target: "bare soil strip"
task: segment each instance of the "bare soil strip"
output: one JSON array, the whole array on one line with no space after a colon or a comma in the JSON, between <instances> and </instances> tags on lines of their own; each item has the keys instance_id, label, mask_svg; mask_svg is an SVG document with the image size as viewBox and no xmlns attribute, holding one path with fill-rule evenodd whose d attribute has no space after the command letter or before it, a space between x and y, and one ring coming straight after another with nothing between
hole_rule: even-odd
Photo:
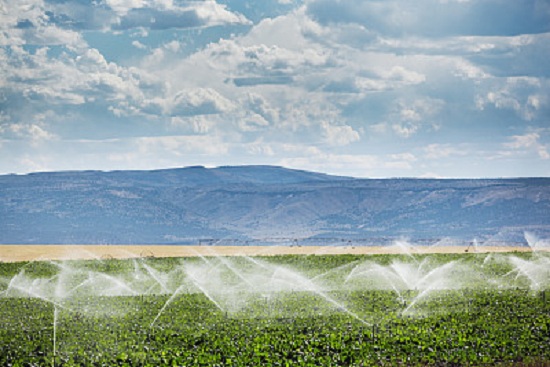
<instances>
[{"instance_id":1,"label":"bare soil strip","mask_svg":"<svg viewBox=\"0 0 550 367\"><path fill-rule=\"evenodd\" d=\"M266 256L296 254L303 255L369 254L389 254L410 253L414 254L431 253L462 253L517 252L528 252L532 250L528 247L492 246L467 247L463 246L412 246L406 248L391 246L201 246L173 245L169 246L163 245L0 245L0 262L7 262L50 260L102 259L148 257L183 257L206 256Z\"/></svg>"}]
</instances>

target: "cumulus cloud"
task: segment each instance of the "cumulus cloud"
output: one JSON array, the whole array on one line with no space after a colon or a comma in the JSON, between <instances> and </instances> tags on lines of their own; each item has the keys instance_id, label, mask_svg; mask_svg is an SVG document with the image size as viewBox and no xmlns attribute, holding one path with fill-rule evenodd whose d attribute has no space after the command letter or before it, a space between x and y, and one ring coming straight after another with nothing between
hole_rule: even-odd
<instances>
[{"instance_id":1,"label":"cumulus cloud","mask_svg":"<svg viewBox=\"0 0 550 367\"><path fill-rule=\"evenodd\" d=\"M171 104L168 108L171 115L204 115L221 113L230 111L235 106L227 99L214 90L209 88L198 88L191 90L183 90L178 92L174 97Z\"/></svg>"},{"instance_id":2,"label":"cumulus cloud","mask_svg":"<svg viewBox=\"0 0 550 367\"><path fill-rule=\"evenodd\" d=\"M54 139L55 135L47 131L42 124L38 123L28 123L26 124L20 123L16 124L11 124L4 127L0 127L0 134L7 138L11 138L27 140L34 144L40 143L41 141L45 141Z\"/></svg>"},{"instance_id":3,"label":"cumulus cloud","mask_svg":"<svg viewBox=\"0 0 550 367\"><path fill-rule=\"evenodd\" d=\"M323 130L323 134L327 142L331 145L340 146L347 145L353 142L360 140L360 136L358 132L354 130L351 126L345 125L334 125L327 122L322 122L321 126Z\"/></svg>"},{"instance_id":4,"label":"cumulus cloud","mask_svg":"<svg viewBox=\"0 0 550 367\"><path fill-rule=\"evenodd\" d=\"M271 157L275 156L275 152L273 148L270 144L265 143L262 138L259 139L251 143L245 145L244 147L248 153L254 156L258 156Z\"/></svg>"},{"instance_id":5,"label":"cumulus cloud","mask_svg":"<svg viewBox=\"0 0 550 367\"><path fill-rule=\"evenodd\" d=\"M546 160L550 159L550 155L549 151L548 146L541 143L541 135L537 132L532 132L522 135L516 135L510 137L509 142L503 144L504 147L512 149L518 151L532 151L536 153L540 158Z\"/></svg>"},{"instance_id":6,"label":"cumulus cloud","mask_svg":"<svg viewBox=\"0 0 550 367\"><path fill-rule=\"evenodd\" d=\"M444 106L444 101L437 99L432 99L426 98L424 99L416 99L411 102L405 101L398 101L394 107L394 111L390 117L393 121L392 126L393 131L398 135L404 138L408 138L417 133L422 128L426 126L432 129L438 129L438 121L435 119Z\"/></svg>"},{"instance_id":7,"label":"cumulus cloud","mask_svg":"<svg viewBox=\"0 0 550 367\"><path fill-rule=\"evenodd\" d=\"M466 146L462 145L461 146L457 146L449 144L440 144L436 143L434 144L430 144L422 149L424 154L425 158L432 160L444 159L448 158L452 156L463 156L468 154L468 150Z\"/></svg>"},{"instance_id":8,"label":"cumulus cloud","mask_svg":"<svg viewBox=\"0 0 550 367\"><path fill-rule=\"evenodd\" d=\"M174 6L158 8L150 7L127 7L123 6L115 8L118 16L112 25L112 28L120 30L142 27L154 30L159 30L175 28L196 28L212 26L224 24L249 24L250 22L242 15L228 11L226 7L213 0L208 0L199 2L189 2L181 6Z\"/></svg>"},{"instance_id":9,"label":"cumulus cloud","mask_svg":"<svg viewBox=\"0 0 550 367\"><path fill-rule=\"evenodd\" d=\"M216 136L172 136L150 137L143 137L135 139L134 141L138 148L139 152L143 155L152 154L150 155L155 156L155 151L162 151L177 156L182 156L187 153L214 155L219 155L227 153L229 145L221 141Z\"/></svg>"},{"instance_id":10,"label":"cumulus cloud","mask_svg":"<svg viewBox=\"0 0 550 367\"><path fill-rule=\"evenodd\" d=\"M39 147L48 145L53 152L67 142L88 161L93 152L101 155L103 164L131 165L133 159L145 162L141 168L166 165L244 162L265 159L269 162L342 173L362 171L371 176L400 176L406 173L443 172L441 162L463 160L475 154L476 144L465 144L474 134L468 129L485 131L494 143L483 144L486 158L498 148L500 154L546 161L548 146L543 128L550 113L550 71L544 62L550 53L549 7L542 1L511 2L503 0L423 0L413 3L404 0L372 1L307 0L279 5L262 1L255 10L241 6L232 8L233 2L153 0L107 0L95 2L74 2L47 0L7 0L8 8L0 17L0 127L2 155L20 141L45 154ZM528 131L510 138L509 131Z\"/></svg>"},{"instance_id":11,"label":"cumulus cloud","mask_svg":"<svg viewBox=\"0 0 550 367\"><path fill-rule=\"evenodd\" d=\"M375 91L388 91L402 88L406 86L416 85L425 82L426 79L424 74L408 69L401 65L395 65L389 68L372 65L370 70L363 69L358 76L351 78L348 76L343 80L330 81L325 87L325 91L330 92L358 93L362 94Z\"/></svg>"},{"instance_id":12,"label":"cumulus cloud","mask_svg":"<svg viewBox=\"0 0 550 367\"><path fill-rule=\"evenodd\" d=\"M300 169L344 175L351 175L352 171L354 176L365 177L371 177L376 176L377 171L380 172L379 170L382 164L380 160L376 155L358 154L341 154L324 152L314 148L312 149L305 149L306 154L282 159L278 161L278 165Z\"/></svg>"},{"instance_id":13,"label":"cumulus cloud","mask_svg":"<svg viewBox=\"0 0 550 367\"><path fill-rule=\"evenodd\" d=\"M175 2L171 1L122 1L116 0L81 2L72 2L48 0L6 0L0 15L0 45L22 45L26 44L41 45L61 45L75 47L85 47L86 43L79 31L86 30L99 30L103 31L116 30L141 29L145 28L154 30L173 29L203 28L222 25L237 24L250 24L249 20L241 14L228 10L226 5L218 4L215 0Z\"/></svg>"},{"instance_id":14,"label":"cumulus cloud","mask_svg":"<svg viewBox=\"0 0 550 367\"><path fill-rule=\"evenodd\" d=\"M145 49L148 47L146 46L142 43L140 41L134 40L133 42L132 40L132 45L137 48L140 49Z\"/></svg>"},{"instance_id":15,"label":"cumulus cloud","mask_svg":"<svg viewBox=\"0 0 550 367\"><path fill-rule=\"evenodd\" d=\"M7 0L4 4L0 16L0 46L21 45L27 44L42 45L65 45L73 47L82 46L85 44L80 34L74 30L65 28L51 21L51 16L47 10L47 3L42 0L26 0L22 2L13 0Z\"/></svg>"},{"instance_id":16,"label":"cumulus cloud","mask_svg":"<svg viewBox=\"0 0 550 367\"><path fill-rule=\"evenodd\" d=\"M187 132L194 134L207 134L212 131L214 127L218 124L218 120L213 118L209 115L196 115L192 116L176 116L171 118L171 124L175 127Z\"/></svg>"},{"instance_id":17,"label":"cumulus cloud","mask_svg":"<svg viewBox=\"0 0 550 367\"><path fill-rule=\"evenodd\" d=\"M276 163L281 165L301 169L325 172L342 175L346 175L360 177L400 177L406 175L405 173L413 169L417 158L410 152L389 155L377 154L352 154L331 152L315 147L299 146L287 144L282 149L290 155Z\"/></svg>"},{"instance_id":18,"label":"cumulus cloud","mask_svg":"<svg viewBox=\"0 0 550 367\"><path fill-rule=\"evenodd\" d=\"M259 115L268 123L275 123L279 121L279 112L276 108L272 107L268 100L261 95L252 92L248 93L242 104L249 110Z\"/></svg>"},{"instance_id":19,"label":"cumulus cloud","mask_svg":"<svg viewBox=\"0 0 550 367\"><path fill-rule=\"evenodd\" d=\"M102 143L99 145L103 148L111 147L108 154L93 157L89 160L100 167L108 167L115 169L122 167L131 167L135 169L151 169L158 168L159 164L165 167L176 167L197 164L212 166L214 162L218 161L228 154L231 145L217 136L205 135L171 135L167 136L146 137L123 139L111 142Z\"/></svg>"},{"instance_id":20,"label":"cumulus cloud","mask_svg":"<svg viewBox=\"0 0 550 367\"><path fill-rule=\"evenodd\" d=\"M502 34L511 35L546 32L550 30L550 12L537 0L528 0L521 2L512 2L505 0L483 1L455 1L425 0L417 1L413 3L405 0L371 1L352 0L348 1L326 0L309 0L307 4L309 14L322 24L341 23L356 23L377 31L382 34L395 36L407 34L413 34L426 37L438 37L464 35L493 35Z\"/></svg>"},{"instance_id":21,"label":"cumulus cloud","mask_svg":"<svg viewBox=\"0 0 550 367\"><path fill-rule=\"evenodd\" d=\"M496 80L493 86L490 86L488 91L483 95L478 95L476 99L476 105L478 109L482 110L488 105L492 106L497 109L507 109L512 110L525 120L530 121L537 117L543 111L548 111L550 99L550 85L547 81L532 77L510 77Z\"/></svg>"}]
</instances>

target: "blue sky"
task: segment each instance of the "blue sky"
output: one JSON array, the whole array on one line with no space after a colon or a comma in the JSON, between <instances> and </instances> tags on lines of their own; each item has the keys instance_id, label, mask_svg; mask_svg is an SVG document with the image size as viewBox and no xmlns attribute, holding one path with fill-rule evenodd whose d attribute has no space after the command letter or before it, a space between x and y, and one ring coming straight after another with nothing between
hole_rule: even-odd
<instances>
[{"instance_id":1,"label":"blue sky","mask_svg":"<svg viewBox=\"0 0 550 367\"><path fill-rule=\"evenodd\" d=\"M206 166L268 164L360 177L488 177L550 176L550 0L262 0L209 0L189 1L167 0L0 0L0 173L64 170L152 169L196 165Z\"/></svg>"}]
</instances>

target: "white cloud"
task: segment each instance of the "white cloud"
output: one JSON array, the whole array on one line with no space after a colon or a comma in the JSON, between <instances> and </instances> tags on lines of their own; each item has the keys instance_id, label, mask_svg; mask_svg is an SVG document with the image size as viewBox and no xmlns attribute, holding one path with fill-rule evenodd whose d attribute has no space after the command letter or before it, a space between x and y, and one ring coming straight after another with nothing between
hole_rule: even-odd
<instances>
[{"instance_id":1,"label":"white cloud","mask_svg":"<svg viewBox=\"0 0 550 367\"><path fill-rule=\"evenodd\" d=\"M373 133L380 134L386 133L388 130L388 124L384 123L376 123L378 124L373 124L369 126L369 130L373 132Z\"/></svg>"},{"instance_id":2,"label":"white cloud","mask_svg":"<svg viewBox=\"0 0 550 367\"><path fill-rule=\"evenodd\" d=\"M445 103L439 99L423 98L425 99L416 99L411 102L407 101L396 101L395 109L390 118L394 121L392 128L396 134L404 138L408 138L419 132L419 130L425 126L427 126L433 129L438 129L438 121L434 119L442 109Z\"/></svg>"},{"instance_id":3,"label":"white cloud","mask_svg":"<svg viewBox=\"0 0 550 367\"><path fill-rule=\"evenodd\" d=\"M510 142L503 145L507 147L515 149L525 148L529 148L537 145L540 137L539 133L529 133L525 135L520 135L512 136Z\"/></svg>"},{"instance_id":4,"label":"white cloud","mask_svg":"<svg viewBox=\"0 0 550 367\"><path fill-rule=\"evenodd\" d=\"M250 154L254 156L258 156L271 157L275 156L275 152L273 148L270 144L265 143L262 138L261 138L257 140L244 146L244 147L249 155Z\"/></svg>"},{"instance_id":5,"label":"white cloud","mask_svg":"<svg viewBox=\"0 0 550 367\"><path fill-rule=\"evenodd\" d=\"M464 78L477 80L486 79L490 76L479 67L474 65L466 60L462 59L458 59L455 64L455 69L454 73L459 77Z\"/></svg>"},{"instance_id":6,"label":"white cloud","mask_svg":"<svg viewBox=\"0 0 550 367\"><path fill-rule=\"evenodd\" d=\"M452 156L463 156L468 154L468 149L465 145L457 146L449 144L435 144L430 144L423 148L424 157L431 160L437 160L444 159L448 158Z\"/></svg>"},{"instance_id":7,"label":"white cloud","mask_svg":"<svg viewBox=\"0 0 550 367\"><path fill-rule=\"evenodd\" d=\"M226 6L218 3L214 0L207 0L200 2L191 2L190 6L197 14L199 18L209 25L229 23L244 24L251 24L251 22L242 15L234 12L228 11Z\"/></svg>"},{"instance_id":8,"label":"white cloud","mask_svg":"<svg viewBox=\"0 0 550 367\"><path fill-rule=\"evenodd\" d=\"M135 139L135 142L141 155L161 155L167 153L174 156L182 156L188 153L200 155L212 155L214 156L228 153L229 145L221 141L218 137L205 135L197 136L172 136L150 137L143 137Z\"/></svg>"},{"instance_id":9,"label":"white cloud","mask_svg":"<svg viewBox=\"0 0 550 367\"><path fill-rule=\"evenodd\" d=\"M163 30L177 28L199 28L231 24L251 24L249 20L241 14L232 12L228 10L226 5L220 4L213 0L204 0L202 1L186 1L176 4L169 2L157 2L149 3L128 1L116 2L112 8L116 14L111 24L113 29L124 30L142 27L155 30Z\"/></svg>"},{"instance_id":10,"label":"white cloud","mask_svg":"<svg viewBox=\"0 0 550 367\"><path fill-rule=\"evenodd\" d=\"M398 161L414 162L418 160L417 159L415 155L409 152L404 153L392 154L391 153L390 158Z\"/></svg>"},{"instance_id":11,"label":"white cloud","mask_svg":"<svg viewBox=\"0 0 550 367\"><path fill-rule=\"evenodd\" d=\"M105 0L105 3L120 16L126 15L131 9L136 9L141 8L145 6L146 2L142 0Z\"/></svg>"},{"instance_id":12,"label":"white cloud","mask_svg":"<svg viewBox=\"0 0 550 367\"><path fill-rule=\"evenodd\" d=\"M12 138L28 140L35 144L43 141L55 139L55 135L45 130L45 128L38 123L34 123L26 124L19 123L17 124L10 124L5 127L0 128L0 133L4 135L11 136Z\"/></svg>"},{"instance_id":13,"label":"white cloud","mask_svg":"<svg viewBox=\"0 0 550 367\"><path fill-rule=\"evenodd\" d=\"M242 117L237 117L237 124L241 132L253 132L261 130L264 127L268 127L269 123L265 118L258 114L254 113L244 113Z\"/></svg>"},{"instance_id":14,"label":"white cloud","mask_svg":"<svg viewBox=\"0 0 550 367\"><path fill-rule=\"evenodd\" d=\"M350 175L353 171L353 175L360 177L369 177L377 176L376 172L380 166L380 162L379 158L373 155L361 155L343 154L325 153L318 150L316 155L308 155L285 158L278 161L277 164L287 167L312 171L323 172L342 175Z\"/></svg>"},{"instance_id":15,"label":"white cloud","mask_svg":"<svg viewBox=\"0 0 550 367\"><path fill-rule=\"evenodd\" d=\"M489 87L489 91L476 97L476 105L479 110L483 110L487 105L491 105L498 109L507 109L512 110L523 119L527 121L531 121L537 117L543 109L547 109L550 101L550 83L543 79L532 77L509 77L495 81L495 86Z\"/></svg>"},{"instance_id":16,"label":"white cloud","mask_svg":"<svg viewBox=\"0 0 550 367\"><path fill-rule=\"evenodd\" d=\"M23 103L24 108L13 108L7 105L6 110L13 122L29 120L29 114L39 114L48 109L57 109L62 110L71 106L88 104L103 106L102 108L119 116L138 114L148 98L147 94L155 95L162 90L162 85L158 85L142 70L120 66L112 62L108 62L97 49L89 48L82 49L56 57L51 54L46 46L30 52L19 46L10 46L10 57L5 57L0 70L6 77L0 84L4 94L10 98L17 98L19 103Z\"/></svg>"},{"instance_id":17,"label":"white cloud","mask_svg":"<svg viewBox=\"0 0 550 367\"><path fill-rule=\"evenodd\" d=\"M14 0L7 0L0 14L0 46L8 46L29 44L38 45L64 45L68 47L84 47L85 43L79 33L73 30L60 27L50 22L46 14L47 6L45 2L41 0L26 0L22 1Z\"/></svg>"},{"instance_id":18,"label":"white cloud","mask_svg":"<svg viewBox=\"0 0 550 367\"><path fill-rule=\"evenodd\" d=\"M370 76L355 76L353 84L349 91L366 93L374 91L382 91L397 90L407 86L417 85L425 82L426 78L424 74L406 68L398 64L407 62L404 60L393 60L390 56L385 62L390 65L393 64L389 70L389 65L378 64L381 60L369 65L370 70L366 68L360 71ZM352 73L352 70L347 71Z\"/></svg>"},{"instance_id":19,"label":"white cloud","mask_svg":"<svg viewBox=\"0 0 550 367\"><path fill-rule=\"evenodd\" d=\"M345 125L332 125L325 121L323 121L321 125L322 126L323 134L326 140L330 145L337 146L343 146L360 140L360 136L358 132L354 130L351 126Z\"/></svg>"},{"instance_id":20,"label":"white cloud","mask_svg":"<svg viewBox=\"0 0 550 367\"><path fill-rule=\"evenodd\" d=\"M315 44L310 42L308 35L313 34L319 35L321 34L325 35L323 29L306 15L303 7L294 10L289 13L272 18L270 17L263 19L250 30L241 40L244 46L249 46L261 44L265 45L269 47L275 46L296 51L305 50L312 47L317 47Z\"/></svg>"},{"instance_id":21,"label":"white cloud","mask_svg":"<svg viewBox=\"0 0 550 367\"><path fill-rule=\"evenodd\" d=\"M131 167L135 169L152 169L161 167L178 167L197 164L212 165L212 162L218 161L228 154L230 145L216 136L202 135L173 135L175 136L144 137L120 140L112 143L100 144L104 149L106 145L116 144L117 149L108 149L109 153L94 157L95 164L113 169L120 167Z\"/></svg>"},{"instance_id":22,"label":"white cloud","mask_svg":"<svg viewBox=\"0 0 550 367\"><path fill-rule=\"evenodd\" d=\"M509 142L503 144L504 147L518 151L532 151L536 153L541 159L546 160L550 159L550 155L548 146L541 143L541 135L536 132L532 132L523 135L519 135L511 136Z\"/></svg>"},{"instance_id":23,"label":"white cloud","mask_svg":"<svg viewBox=\"0 0 550 367\"><path fill-rule=\"evenodd\" d=\"M197 88L195 89L181 90L174 96L170 106L168 108L169 114L174 115L204 115L222 113L232 110L234 107L233 103L211 88Z\"/></svg>"},{"instance_id":24,"label":"white cloud","mask_svg":"<svg viewBox=\"0 0 550 367\"><path fill-rule=\"evenodd\" d=\"M190 116L175 116L171 118L171 124L175 127L190 132L194 134L206 134L212 131L219 122L218 120L209 115L194 115Z\"/></svg>"},{"instance_id":25,"label":"white cloud","mask_svg":"<svg viewBox=\"0 0 550 367\"><path fill-rule=\"evenodd\" d=\"M282 13L270 13L258 21L257 15L275 5L259 5L258 11L242 10L257 21L255 26L229 6L212 1L134 0L107 0L103 2L51 2L47 0L6 0L10 10L0 15L0 44L9 45L0 49L0 110L3 114L2 134L11 148L14 141L45 143L95 135L119 139L118 144L106 144L102 159L124 166L147 161L141 167L169 165L217 163L216 158L229 163L265 159L275 163L287 162L325 171L325 165L336 172L350 174L356 166L374 176L400 175L404 172L440 172L443 162L470 159L475 147L459 142L469 140L467 128L483 124L502 155L545 158L549 150L544 133L535 129L548 123L545 118L550 112L550 87L544 62L550 51L550 33L511 35L515 32L481 32L481 24L458 24L450 12L428 18L433 24L419 22L433 8L465 10L455 17L466 20L467 6L480 8L483 2L428 0L415 5L401 0L377 1L306 0L293 6L277 6ZM518 122L525 128L526 120L533 129L502 144L506 131L519 131ZM117 32L116 41L128 54L117 54L102 44ZM216 144L225 149L185 149L194 138L203 145ZM483 6L503 5L500 14L509 14L509 9L522 7L497 0ZM542 24L519 24L516 29L540 29ZM540 134L530 149L526 145L531 133ZM455 144L430 144L440 137ZM213 25L223 25L210 33L200 30ZM511 26L495 18L497 29ZM143 140L128 140L127 135L144 136ZM395 152L395 143L410 153ZM147 139L150 134L172 136ZM176 29L190 28L195 30L186 33ZM82 30L93 30L83 37ZM88 47L84 38L97 48ZM40 119L47 110L52 114Z\"/></svg>"},{"instance_id":26,"label":"white cloud","mask_svg":"<svg viewBox=\"0 0 550 367\"><path fill-rule=\"evenodd\" d=\"M261 95L256 93L250 92L242 102L241 100L242 105L247 109L262 117L268 124L273 123L277 123L279 120L279 111L275 108L272 107L268 100Z\"/></svg>"},{"instance_id":27,"label":"white cloud","mask_svg":"<svg viewBox=\"0 0 550 367\"><path fill-rule=\"evenodd\" d=\"M0 14L0 45L30 44L37 45L61 45L72 48L87 47L79 30L83 29L108 31L113 30L141 29L145 28L158 30L176 28L201 28L232 24L251 24L249 20L241 14L230 11L226 5L220 4L214 0L194 1L181 1L176 3L171 0L150 1L134 0L107 0L103 2L59 2L39 0L5 0L6 4Z\"/></svg>"},{"instance_id":28,"label":"white cloud","mask_svg":"<svg viewBox=\"0 0 550 367\"><path fill-rule=\"evenodd\" d=\"M308 14L324 25L354 23L361 24L383 35L395 36L412 35L427 37L440 37L466 35L487 35L540 33L548 30L548 21L550 17L549 11L541 12L535 5L538 1L510 2L506 0L484 1L452 1L428 0L412 3L406 0L371 1L353 0L344 1L332 0L310 0L306 2Z\"/></svg>"},{"instance_id":29,"label":"white cloud","mask_svg":"<svg viewBox=\"0 0 550 367\"><path fill-rule=\"evenodd\" d=\"M392 128L395 133L401 137L406 138L408 138L417 133L420 127L420 125L419 124L414 122L415 121L405 121L397 124L392 124Z\"/></svg>"},{"instance_id":30,"label":"white cloud","mask_svg":"<svg viewBox=\"0 0 550 367\"><path fill-rule=\"evenodd\" d=\"M293 168L359 177L398 177L407 176L413 168L417 158L411 153L404 153L392 154L387 156L383 155L356 154L336 153L324 151L316 147L307 147L301 146L285 145L285 151L292 155L276 162L277 164Z\"/></svg>"},{"instance_id":31,"label":"white cloud","mask_svg":"<svg viewBox=\"0 0 550 367\"><path fill-rule=\"evenodd\" d=\"M139 49L145 49L148 47L144 45L144 44L137 40L133 40L135 41L132 41L132 45L135 47Z\"/></svg>"},{"instance_id":32,"label":"white cloud","mask_svg":"<svg viewBox=\"0 0 550 367\"><path fill-rule=\"evenodd\" d=\"M384 76L389 79L399 81L404 83L404 85L411 85L423 83L426 79L424 75L420 73L414 71L408 70L402 66L393 66L391 70L387 74L386 72Z\"/></svg>"},{"instance_id":33,"label":"white cloud","mask_svg":"<svg viewBox=\"0 0 550 367\"><path fill-rule=\"evenodd\" d=\"M31 172L50 171L52 166L51 160L46 157L26 154L19 158L18 158L16 163L18 168L18 172Z\"/></svg>"}]
</instances>

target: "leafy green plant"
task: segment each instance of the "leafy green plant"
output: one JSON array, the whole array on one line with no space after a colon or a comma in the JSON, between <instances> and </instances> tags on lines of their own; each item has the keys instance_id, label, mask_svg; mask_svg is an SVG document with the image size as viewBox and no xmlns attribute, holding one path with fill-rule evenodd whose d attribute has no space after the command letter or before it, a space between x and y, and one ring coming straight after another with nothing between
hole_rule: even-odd
<instances>
[{"instance_id":1,"label":"leafy green plant","mask_svg":"<svg viewBox=\"0 0 550 367\"><path fill-rule=\"evenodd\" d=\"M486 282L476 283L477 277L472 277L460 287L426 290L359 286L342 281L352 268L366 261L386 266L411 260L401 256L283 256L254 259L264 266L280 266L282 270L294 269L306 278L324 285L318 289L306 286L281 289L276 292L250 292L245 288L234 286L240 282L239 274L251 274L256 265L247 259L231 259L231 267L243 273L220 272L226 288L208 294L195 288L183 292L178 283L186 278L178 272L178 267L204 263L201 259L151 259L148 264L160 279L151 283L152 293L120 295L83 294L57 299L49 293L42 297L9 290L10 280L24 270L25 276L46 288L59 281L62 267L51 263L0 264L0 276L5 279L0 288L0 365L113 366L247 366L270 365L275 366L456 365L531 365L550 362L550 296L547 285L534 289L526 278L506 261L494 261L478 254L461 255L420 255L414 260L432 268L454 261L470 265L483 276L507 280L493 286ZM136 263L131 260L109 260L101 262L72 262L70 266L85 269L84 273L102 274L136 285L134 277L147 275L146 271L136 272ZM513 255L529 261L535 255ZM222 260L209 257L211 265ZM161 285L172 291L163 293ZM367 277L362 284L371 284Z\"/></svg>"}]
</instances>

